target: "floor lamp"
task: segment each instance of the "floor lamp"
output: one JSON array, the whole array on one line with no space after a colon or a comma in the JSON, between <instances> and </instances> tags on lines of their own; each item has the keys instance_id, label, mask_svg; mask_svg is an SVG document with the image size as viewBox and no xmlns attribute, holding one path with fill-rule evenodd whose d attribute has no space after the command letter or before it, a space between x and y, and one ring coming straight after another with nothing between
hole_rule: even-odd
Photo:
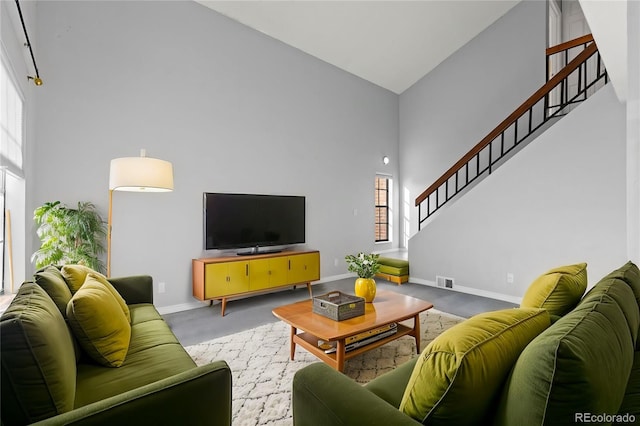
<instances>
[{"instance_id":1,"label":"floor lamp","mask_svg":"<svg viewBox=\"0 0 640 426\"><path fill-rule=\"evenodd\" d=\"M141 150L140 157L128 157L113 159L110 163L109 188L108 231L107 238L107 276L111 277L111 249L112 227L112 203L114 191L145 192L168 192L173 190L173 168L170 162L158 159L147 157L145 150Z\"/></svg>"}]
</instances>

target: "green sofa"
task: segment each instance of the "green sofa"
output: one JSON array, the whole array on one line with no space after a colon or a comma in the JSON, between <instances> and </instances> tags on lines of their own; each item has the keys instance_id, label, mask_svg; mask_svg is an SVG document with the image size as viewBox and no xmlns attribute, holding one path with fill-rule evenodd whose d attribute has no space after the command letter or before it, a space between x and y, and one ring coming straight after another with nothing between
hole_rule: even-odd
<instances>
[{"instance_id":1,"label":"green sofa","mask_svg":"<svg viewBox=\"0 0 640 426\"><path fill-rule=\"evenodd\" d=\"M58 425L124 425L135 424L174 425L178 424L201 425L231 425L231 372L225 361L217 361L198 368L153 305L152 278L147 275L108 279L125 303L129 313L130 335L124 361L117 367L103 365L90 358L79 343L65 315L71 293L65 289L58 268L50 267L36 273L34 282L25 282L0 320L1 408L2 424L7 426L27 424Z\"/></svg>"},{"instance_id":2,"label":"green sofa","mask_svg":"<svg viewBox=\"0 0 640 426\"><path fill-rule=\"evenodd\" d=\"M555 317L549 310L550 326L538 334L516 354L514 363L506 366L504 377L494 393L485 385L486 363L470 372L478 379L481 390L470 394L459 393L451 383L437 404L450 404L447 408L441 405L422 418L417 419L404 413L400 408L405 401L405 390L414 380L414 368L421 356L408 362L362 386L322 363L315 363L300 370L294 375L292 396L294 425L394 425L439 424L458 425L462 424L533 425L558 425L582 423L611 424L640 424L640 343L638 336L640 325L640 270L630 262L605 277L589 290L569 312ZM473 408L477 399L485 399L482 416L474 418ZM458 377L447 376L445 382L454 383ZM467 336L458 334L462 341Z\"/></svg>"}]
</instances>

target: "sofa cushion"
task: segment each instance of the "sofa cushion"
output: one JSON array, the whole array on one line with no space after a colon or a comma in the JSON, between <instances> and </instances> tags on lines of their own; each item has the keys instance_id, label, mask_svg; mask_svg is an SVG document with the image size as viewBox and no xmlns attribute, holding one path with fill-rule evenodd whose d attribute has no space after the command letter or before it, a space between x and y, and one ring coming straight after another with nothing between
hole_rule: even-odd
<instances>
[{"instance_id":1,"label":"sofa cushion","mask_svg":"<svg viewBox=\"0 0 640 426\"><path fill-rule=\"evenodd\" d=\"M108 280L101 274L93 272L87 274L87 279L89 278L100 283L106 287L113 296L117 302L124 314L128 322L131 323L131 317L129 308L127 304L123 298Z\"/></svg>"},{"instance_id":2,"label":"sofa cushion","mask_svg":"<svg viewBox=\"0 0 640 426\"><path fill-rule=\"evenodd\" d=\"M153 304L149 303L143 303L139 304L129 305L130 310L131 314L131 325L133 326L140 323L161 319L163 318L158 312Z\"/></svg>"},{"instance_id":3,"label":"sofa cushion","mask_svg":"<svg viewBox=\"0 0 640 426\"><path fill-rule=\"evenodd\" d=\"M628 316L624 312L629 306L622 307L618 301L626 299L635 304L631 290L625 283L608 280L597 284L574 310L560 319L528 345L516 362L503 393L496 417L498 425L546 425L575 423L575 413L617 413L622 402L630 374L634 356L632 335L629 330Z\"/></svg>"},{"instance_id":4,"label":"sofa cushion","mask_svg":"<svg viewBox=\"0 0 640 426\"><path fill-rule=\"evenodd\" d=\"M75 396L76 372L76 361L71 334L57 306L42 288L34 283L24 283L0 320L1 379L2 419L3 424L23 424L30 423L68 411L72 409Z\"/></svg>"},{"instance_id":5,"label":"sofa cushion","mask_svg":"<svg viewBox=\"0 0 640 426\"><path fill-rule=\"evenodd\" d=\"M37 284L44 289L54 302L60 311L63 317L66 319L66 307L72 296L71 292L66 282L59 269L54 266L49 266L35 273L34 279Z\"/></svg>"},{"instance_id":6,"label":"sofa cushion","mask_svg":"<svg viewBox=\"0 0 640 426\"><path fill-rule=\"evenodd\" d=\"M93 280L101 283L113 294L124 313L128 321L131 322L130 313L126 302L104 275L90 268L83 265L70 264L62 266L60 273L71 293L71 295L78 291L84 283L89 275ZM66 303L64 316L66 317Z\"/></svg>"},{"instance_id":7,"label":"sofa cushion","mask_svg":"<svg viewBox=\"0 0 640 426\"><path fill-rule=\"evenodd\" d=\"M72 329L81 346L93 360L105 366L116 367L122 365L127 354L131 333L131 327L116 299L108 288L90 274L85 282L72 298L67 307L67 316Z\"/></svg>"},{"instance_id":8,"label":"sofa cushion","mask_svg":"<svg viewBox=\"0 0 640 426\"><path fill-rule=\"evenodd\" d=\"M578 303L586 290L587 284L587 263L580 263L578 264L565 266L552 269L539 277L531 284L525 293L520 306L523 307L542 308L547 309L552 317L560 317L573 309Z\"/></svg>"},{"instance_id":9,"label":"sofa cushion","mask_svg":"<svg viewBox=\"0 0 640 426\"><path fill-rule=\"evenodd\" d=\"M407 275L409 271L408 265L407 267L397 267L386 265L380 265L379 270L380 273L382 273L396 276Z\"/></svg>"},{"instance_id":10,"label":"sofa cushion","mask_svg":"<svg viewBox=\"0 0 640 426\"><path fill-rule=\"evenodd\" d=\"M72 294L59 268L54 266L48 266L38 271L34 274L34 280L39 286L43 288L52 299L60 311L66 322L67 318L66 310L68 303L72 297ZM74 347L75 355L76 360L80 360L83 354L82 350L76 338L72 334L72 339Z\"/></svg>"},{"instance_id":11,"label":"sofa cushion","mask_svg":"<svg viewBox=\"0 0 640 426\"><path fill-rule=\"evenodd\" d=\"M106 277L98 272L86 266L77 264L66 264L61 269L61 273L65 280L72 294L74 294L84 283L88 274L91 273L98 274L106 279Z\"/></svg>"},{"instance_id":12,"label":"sofa cushion","mask_svg":"<svg viewBox=\"0 0 640 426\"><path fill-rule=\"evenodd\" d=\"M156 381L195 367L195 363L181 345L166 323L157 312L153 305L140 304L130 306L132 315L131 338L129 351L123 365L117 369L105 368L91 363L82 363L78 365L78 386L76 395L76 407L85 405Z\"/></svg>"},{"instance_id":13,"label":"sofa cushion","mask_svg":"<svg viewBox=\"0 0 640 426\"><path fill-rule=\"evenodd\" d=\"M409 272L409 261L402 259L398 259L386 257L379 257L378 262L380 265L380 272L392 275L407 275Z\"/></svg>"},{"instance_id":14,"label":"sofa cushion","mask_svg":"<svg viewBox=\"0 0 640 426\"><path fill-rule=\"evenodd\" d=\"M583 305L589 306L592 302L600 302L605 296L611 298L618 306L624 316L634 347L638 338L638 329L640 326L640 310L637 305L634 298L632 289L623 281L617 278L612 278L606 276L586 294L580 303L579 308Z\"/></svg>"},{"instance_id":15,"label":"sofa cushion","mask_svg":"<svg viewBox=\"0 0 640 426\"><path fill-rule=\"evenodd\" d=\"M626 388L624 398L618 412L621 416L627 414L636 416L636 420L640 420L640 351L636 351L634 354L634 360L631 373Z\"/></svg>"},{"instance_id":16,"label":"sofa cushion","mask_svg":"<svg viewBox=\"0 0 640 426\"><path fill-rule=\"evenodd\" d=\"M623 266L607 275L605 278L617 278L623 281L630 286L634 294L636 302L640 310L640 271L636 265L630 261ZM640 350L640 338L636 342L636 350ZM640 329L638 333L640 337Z\"/></svg>"},{"instance_id":17,"label":"sofa cushion","mask_svg":"<svg viewBox=\"0 0 640 426\"><path fill-rule=\"evenodd\" d=\"M406 389L416 363L419 358L417 357L403 363L398 367L375 378L364 385L367 389L396 408L400 406L405 388Z\"/></svg>"},{"instance_id":18,"label":"sofa cushion","mask_svg":"<svg viewBox=\"0 0 640 426\"><path fill-rule=\"evenodd\" d=\"M400 410L417 420L426 424L435 425L441 424L472 425L482 424L490 413L492 401L501 388L513 364L521 352L530 341L550 325L549 313L545 309L517 308L479 314L445 331L426 347L418 359L400 404Z\"/></svg>"}]
</instances>

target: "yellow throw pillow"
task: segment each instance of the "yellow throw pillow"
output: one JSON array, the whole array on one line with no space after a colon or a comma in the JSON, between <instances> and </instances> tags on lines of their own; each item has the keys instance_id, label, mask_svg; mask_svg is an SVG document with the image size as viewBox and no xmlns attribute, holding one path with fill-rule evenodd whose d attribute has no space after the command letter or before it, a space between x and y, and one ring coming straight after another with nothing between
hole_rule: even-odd
<instances>
[{"instance_id":1,"label":"yellow throw pillow","mask_svg":"<svg viewBox=\"0 0 640 426\"><path fill-rule=\"evenodd\" d=\"M61 269L62 276L63 276L72 294L74 294L84 283L86 279L87 274L92 273L100 275L106 279L106 277L98 272L86 266L77 264L70 264L64 265Z\"/></svg>"},{"instance_id":2,"label":"yellow throw pillow","mask_svg":"<svg viewBox=\"0 0 640 426\"><path fill-rule=\"evenodd\" d=\"M487 417L492 411L492 404L519 355L529 342L550 325L549 313L544 309L512 308L477 315L445 331L427 346L417 361L400 404L400 411L425 424L436 425L472 425L485 424Z\"/></svg>"},{"instance_id":3,"label":"yellow throw pillow","mask_svg":"<svg viewBox=\"0 0 640 426\"><path fill-rule=\"evenodd\" d=\"M87 274L87 278L98 282L102 284L111 292L118 303L129 323L131 323L131 317L129 308L125 301L120 294L106 278L101 274L92 272Z\"/></svg>"},{"instance_id":4,"label":"yellow throw pillow","mask_svg":"<svg viewBox=\"0 0 640 426\"><path fill-rule=\"evenodd\" d=\"M122 365L128 352L131 334L131 327L117 301L109 289L102 283L89 276L86 281L74 295L67 306L67 318L73 332L81 346L93 360L101 364L110 367L118 367Z\"/></svg>"},{"instance_id":5,"label":"yellow throw pillow","mask_svg":"<svg viewBox=\"0 0 640 426\"><path fill-rule=\"evenodd\" d=\"M544 308L549 311L550 315L555 317L564 315L573 309L578 303L586 291L587 285L587 263L578 263L578 264L559 267L549 271L537 278L529 287L524 295L520 307Z\"/></svg>"}]
</instances>

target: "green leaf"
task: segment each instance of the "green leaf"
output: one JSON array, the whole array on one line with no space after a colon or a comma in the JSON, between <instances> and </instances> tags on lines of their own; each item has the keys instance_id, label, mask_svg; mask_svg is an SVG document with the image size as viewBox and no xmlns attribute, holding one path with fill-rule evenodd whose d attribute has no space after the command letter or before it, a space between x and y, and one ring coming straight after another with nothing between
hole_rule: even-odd
<instances>
[{"instance_id":1,"label":"green leaf","mask_svg":"<svg viewBox=\"0 0 640 426\"><path fill-rule=\"evenodd\" d=\"M31 259L36 263L36 267L69 263L82 263L101 272L105 270L104 263L99 256L105 252L105 241L107 233L107 226L92 202L77 202L77 209L71 209L57 201L45 203L34 210L34 222L38 225L36 232L41 242L41 247L33 254Z\"/></svg>"}]
</instances>

